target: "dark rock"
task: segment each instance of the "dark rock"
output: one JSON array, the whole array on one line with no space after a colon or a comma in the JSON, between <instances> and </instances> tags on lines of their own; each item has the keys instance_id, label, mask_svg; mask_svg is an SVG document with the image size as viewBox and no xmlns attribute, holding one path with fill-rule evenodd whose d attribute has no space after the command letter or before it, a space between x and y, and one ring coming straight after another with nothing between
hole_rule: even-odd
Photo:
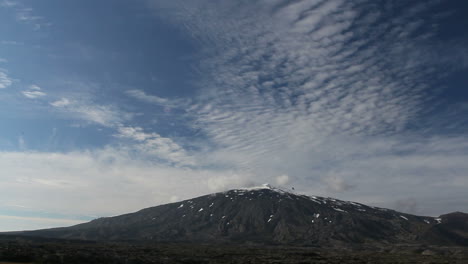
<instances>
[{"instance_id":1,"label":"dark rock","mask_svg":"<svg viewBox=\"0 0 468 264\"><path fill-rule=\"evenodd\" d=\"M439 218L410 215L387 209L372 207L357 203L328 198L300 195L267 186L257 188L234 190L202 196L194 199L144 209L134 213L114 217L100 218L87 223L65 228L60 228L17 233L23 235L67 239L75 239L105 241L151 241L218 242L273 244L334 246L378 243L382 244L395 243L424 243L444 245L467 245L468 229L468 214L458 213L444 215Z\"/></svg>"}]
</instances>

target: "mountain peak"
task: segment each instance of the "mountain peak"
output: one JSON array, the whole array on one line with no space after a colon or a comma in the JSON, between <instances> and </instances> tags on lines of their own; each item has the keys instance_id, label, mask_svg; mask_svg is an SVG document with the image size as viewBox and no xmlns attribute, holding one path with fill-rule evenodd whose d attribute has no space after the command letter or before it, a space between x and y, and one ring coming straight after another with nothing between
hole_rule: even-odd
<instances>
[{"instance_id":1,"label":"mountain peak","mask_svg":"<svg viewBox=\"0 0 468 264\"><path fill-rule=\"evenodd\" d=\"M246 191L265 190L270 190L282 193L287 193L290 191L287 191L281 188L275 187L269 184L270 183L265 183L258 186L246 187L235 189L230 190L227 192L232 191Z\"/></svg>"},{"instance_id":2,"label":"mountain peak","mask_svg":"<svg viewBox=\"0 0 468 264\"><path fill-rule=\"evenodd\" d=\"M148 208L130 214L94 220L88 223L66 228L34 231L27 234L48 237L96 240L141 240L164 241L185 241L236 242L275 243L327 245L338 243L365 243L369 242L390 243L406 243L415 242L422 237L426 237L428 241L446 241L437 239L442 236L438 230L446 225L438 218L411 215L387 209L373 207L358 203L329 198L302 195L280 189L267 184L258 186L236 189L203 196L179 202ZM457 224L458 229L465 230L465 226Z\"/></svg>"}]
</instances>

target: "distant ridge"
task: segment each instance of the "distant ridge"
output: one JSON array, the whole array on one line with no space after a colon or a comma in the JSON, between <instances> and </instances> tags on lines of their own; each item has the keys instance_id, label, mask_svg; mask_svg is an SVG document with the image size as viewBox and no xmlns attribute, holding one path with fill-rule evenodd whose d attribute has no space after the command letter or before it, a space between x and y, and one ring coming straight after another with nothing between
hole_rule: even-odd
<instances>
[{"instance_id":1,"label":"distant ridge","mask_svg":"<svg viewBox=\"0 0 468 264\"><path fill-rule=\"evenodd\" d=\"M296 194L266 184L262 186L238 189L206 195L188 200L147 208L137 212L113 217L101 218L82 224L70 227L21 232L15 234L53 238L114 241L118 240L173 241L193 242L197 241L243 243L317 245L327 246L341 244L386 243L425 243L441 245L468 245L468 214L458 212L437 217L417 216L383 208L377 208L358 203L329 198Z\"/></svg>"}]
</instances>

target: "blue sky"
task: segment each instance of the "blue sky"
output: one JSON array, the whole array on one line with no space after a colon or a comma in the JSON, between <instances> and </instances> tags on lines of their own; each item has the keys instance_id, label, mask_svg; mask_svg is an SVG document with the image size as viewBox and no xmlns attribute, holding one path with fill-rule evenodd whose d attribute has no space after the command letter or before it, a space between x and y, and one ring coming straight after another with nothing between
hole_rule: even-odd
<instances>
[{"instance_id":1,"label":"blue sky","mask_svg":"<svg viewBox=\"0 0 468 264\"><path fill-rule=\"evenodd\" d=\"M437 215L453 211L467 211L468 190L468 76L467 2L455 1L294 0L217 1L147 0L60 1L0 0L0 169L0 230L30 229L69 225L97 217L114 215L227 189L268 183L312 195L330 196L423 215Z\"/></svg>"}]
</instances>

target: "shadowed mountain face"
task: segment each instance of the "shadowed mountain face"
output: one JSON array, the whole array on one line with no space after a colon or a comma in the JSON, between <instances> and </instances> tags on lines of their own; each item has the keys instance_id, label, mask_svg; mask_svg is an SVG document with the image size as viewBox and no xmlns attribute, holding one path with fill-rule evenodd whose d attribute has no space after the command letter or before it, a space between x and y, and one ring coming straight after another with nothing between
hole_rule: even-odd
<instances>
[{"instance_id":1,"label":"shadowed mountain face","mask_svg":"<svg viewBox=\"0 0 468 264\"><path fill-rule=\"evenodd\" d=\"M314 245L330 245L356 243L428 243L448 245L468 245L468 215L463 213L453 213L436 218L410 215L387 209L372 207L357 203L328 198L298 195L265 185L261 187L234 190L203 196L189 200L144 209L134 213L113 217L96 219L90 222L70 227L24 232L24 235L71 239L98 240L131 240L174 241L245 242Z\"/></svg>"}]
</instances>

